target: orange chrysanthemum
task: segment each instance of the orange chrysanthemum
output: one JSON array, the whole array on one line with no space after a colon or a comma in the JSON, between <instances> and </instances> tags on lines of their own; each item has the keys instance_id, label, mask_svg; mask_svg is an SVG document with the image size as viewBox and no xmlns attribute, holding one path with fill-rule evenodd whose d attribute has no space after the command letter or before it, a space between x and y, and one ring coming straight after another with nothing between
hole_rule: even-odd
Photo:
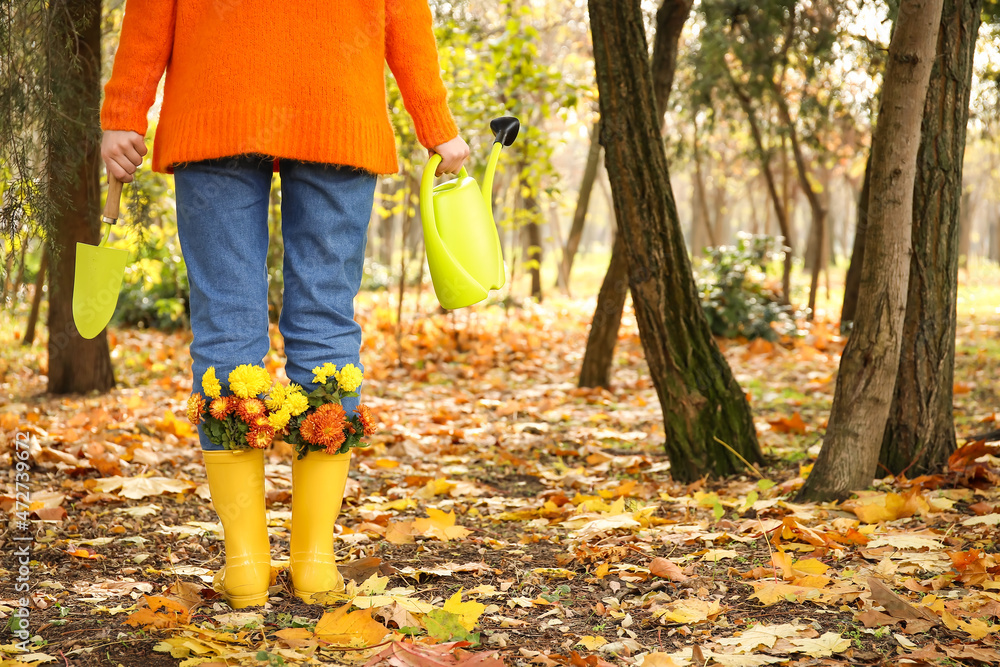
<instances>
[{"instance_id":1,"label":"orange chrysanthemum","mask_svg":"<svg viewBox=\"0 0 1000 667\"><path fill-rule=\"evenodd\" d=\"M252 425L257 417L265 415L266 411L266 407L264 401L255 397L243 399L235 399L239 402L236 411L240 418L246 423Z\"/></svg>"},{"instance_id":2,"label":"orange chrysanthemum","mask_svg":"<svg viewBox=\"0 0 1000 667\"><path fill-rule=\"evenodd\" d=\"M324 446L329 454L336 452L344 442L346 438L344 430L348 423L345 411L341 406L335 403L328 403L321 406L304 420L300 427L300 433L305 440L310 443Z\"/></svg>"},{"instance_id":3,"label":"orange chrysanthemum","mask_svg":"<svg viewBox=\"0 0 1000 667\"><path fill-rule=\"evenodd\" d=\"M209 406L209 411L212 417L219 420L224 420L234 409L236 407L234 401L229 396L222 396L212 400Z\"/></svg>"},{"instance_id":4,"label":"orange chrysanthemum","mask_svg":"<svg viewBox=\"0 0 1000 667\"><path fill-rule=\"evenodd\" d=\"M195 393L190 396L187 402L187 408L186 412L188 420L194 425L200 424L202 420L205 406L205 398L199 393Z\"/></svg>"},{"instance_id":5,"label":"orange chrysanthemum","mask_svg":"<svg viewBox=\"0 0 1000 667\"><path fill-rule=\"evenodd\" d=\"M366 405L362 405L357 406L356 413L358 414L359 420L363 429L363 433L366 437L374 435L378 429L376 428L377 419L372 410Z\"/></svg>"},{"instance_id":6,"label":"orange chrysanthemum","mask_svg":"<svg viewBox=\"0 0 1000 667\"><path fill-rule=\"evenodd\" d=\"M275 435L275 431L271 426L255 426L247 433L247 442L252 448L261 449L267 448L271 443Z\"/></svg>"}]
</instances>

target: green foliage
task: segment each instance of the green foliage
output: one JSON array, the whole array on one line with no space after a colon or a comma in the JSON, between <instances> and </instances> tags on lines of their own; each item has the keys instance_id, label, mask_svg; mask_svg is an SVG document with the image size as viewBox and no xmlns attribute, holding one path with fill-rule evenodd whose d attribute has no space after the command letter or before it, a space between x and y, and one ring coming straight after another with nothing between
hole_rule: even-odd
<instances>
[{"instance_id":1,"label":"green foliage","mask_svg":"<svg viewBox=\"0 0 1000 667\"><path fill-rule=\"evenodd\" d=\"M696 278L703 309L713 334L729 338L735 337L776 339L779 333L785 333L794 328L789 306L781 305L776 294L765 286L764 281L768 264L780 256L780 247L773 237L760 235L740 234L736 245L705 249L706 260L698 265Z\"/></svg>"},{"instance_id":2,"label":"green foliage","mask_svg":"<svg viewBox=\"0 0 1000 667\"><path fill-rule=\"evenodd\" d=\"M128 264L118 305L113 322L115 326L138 326L167 330L187 326L189 311L189 289L186 270L177 238L175 224L171 216L144 229L144 240L133 249L135 259Z\"/></svg>"}]
</instances>

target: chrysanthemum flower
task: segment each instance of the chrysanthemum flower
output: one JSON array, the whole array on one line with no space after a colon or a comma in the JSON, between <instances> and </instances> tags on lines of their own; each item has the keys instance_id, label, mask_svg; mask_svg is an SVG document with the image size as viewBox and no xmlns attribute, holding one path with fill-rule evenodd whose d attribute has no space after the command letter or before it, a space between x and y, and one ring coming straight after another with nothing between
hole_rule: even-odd
<instances>
[{"instance_id":1,"label":"chrysanthemum flower","mask_svg":"<svg viewBox=\"0 0 1000 667\"><path fill-rule=\"evenodd\" d=\"M276 431L271 426L256 426L247 433L247 442L252 448L259 449L264 449L272 443Z\"/></svg>"},{"instance_id":2,"label":"chrysanthemum flower","mask_svg":"<svg viewBox=\"0 0 1000 667\"><path fill-rule=\"evenodd\" d=\"M372 410L367 405L361 404L355 409L363 430L363 434L367 437L373 435L377 432L377 419Z\"/></svg>"},{"instance_id":3,"label":"chrysanthemum flower","mask_svg":"<svg viewBox=\"0 0 1000 667\"><path fill-rule=\"evenodd\" d=\"M307 396L299 391L293 391L295 392L290 392L285 401L283 408L288 410L293 417L301 414L309 408L308 400Z\"/></svg>"},{"instance_id":4,"label":"chrysanthemum flower","mask_svg":"<svg viewBox=\"0 0 1000 667\"><path fill-rule=\"evenodd\" d=\"M205 398L199 393L194 393L189 398L187 402L187 408L186 412L188 420L194 425L200 424L202 420L205 406Z\"/></svg>"},{"instance_id":5,"label":"chrysanthemum flower","mask_svg":"<svg viewBox=\"0 0 1000 667\"><path fill-rule=\"evenodd\" d=\"M338 383L341 389L348 392L354 392L363 382L363 372L353 364L348 364L338 371L336 375Z\"/></svg>"},{"instance_id":6,"label":"chrysanthemum flower","mask_svg":"<svg viewBox=\"0 0 1000 667\"><path fill-rule=\"evenodd\" d=\"M286 409L281 409L271 414L268 419L269 421L269 425L277 431L284 429L287 425L291 417L291 413Z\"/></svg>"},{"instance_id":7,"label":"chrysanthemum flower","mask_svg":"<svg viewBox=\"0 0 1000 667\"><path fill-rule=\"evenodd\" d=\"M266 412L266 407L263 401L257 398L245 398L238 401L236 411L240 418L246 423L250 425L254 424L257 417L264 416Z\"/></svg>"},{"instance_id":8,"label":"chrysanthemum flower","mask_svg":"<svg viewBox=\"0 0 1000 667\"><path fill-rule=\"evenodd\" d=\"M335 365L329 362L319 366L312 368L313 376L313 382L317 384L326 384L329 378L335 376L337 369Z\"/></svg>"},{"instance_id":9,"label":"chrysanthemum flower","mask_svg":"<svg viewBox=\"0 0 1000 667\"><path fill-rule=\"evenodd\" d=\"M239 366L231 372L228 378L230 390L237 396L244 399L254 397L266 391L271 386L271 379L265 368L245 364Z\"/></svg>"},{"instance_id":10,"label":"chrysanthemum flower","mask_svg":"<svg viewBox=\"0 0 1000 667\"><path fill-rule=\"evenodd\" d=\"M264 400L269 410L276 411L281 410L286 399L289 393L288 387L282 383L275 382L270 391L268 397Z\"/></svg>"},{"instance_id":11,"label":"chrysanthemum flower","mask_svg":"<svg viewBox=\"0 0 1000 667\"><path fill-rule=\"evenodd\" d=\"M222 396L213 399L209 405L209 411L212 417L219 420L224 420L236 407L236 402L238 399L226 396Z\"/></svg>"},{"instance_id":12,"label":"chrysanthemum flower","mask_svg":"<svg viewBox=\"0 0 1000 667\"><path fill-rule=\"evenodd\" d=\"M344 442L346 438L344 431L347 421L346 414L341 405L334 403L328 403L321 406L304 420L300 427L300 433L305 440L310 443L324 446L329 454L336 452Z\"/></svg>"},{"instance_id":13,"label":"chrysanthemum flower","mask_svg":"<svg viewBox=\"0 0 1000 667\"><path fill-rule=\"evenodd\" d=\"M221 394L221 386L216 376L214 366L207 369L202 378L202 388L206 396L213 398L218 398Z\"/></svg>"}]
</instances>

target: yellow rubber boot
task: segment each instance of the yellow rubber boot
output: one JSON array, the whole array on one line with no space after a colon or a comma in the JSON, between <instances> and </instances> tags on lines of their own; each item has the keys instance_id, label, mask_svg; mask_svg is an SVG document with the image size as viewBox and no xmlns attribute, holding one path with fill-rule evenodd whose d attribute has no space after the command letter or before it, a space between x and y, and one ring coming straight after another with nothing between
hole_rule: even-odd
<instances>
[{"instance_id":1,"label":"yellow rubber boot","mask_svg":"<svg viewBox=\"0 0 1000 667\"><path fill-rule=\"evenodd\" d=\"M336 568L333 544L334 526L340 510L350 466L351 453L330 455L320 452L310 452L302 459L294 459L292 469L292 520L290 546L290 570L295 595L307 603L311 602L313 594L327 591L340 592L344 590L344 580Z\"/></svg>"},{"instance_id":2,"label":"yellow rubber boot","mask_svg":"<svg viewBox=\"0 0 1000 667\"><path fill-rule=\"evenodd\" d=\"M270 559L270 545L267 530L264 490L264 462L262 450L223 450L203 452L213 504L224 528L226 564L217 582L221 592L234 609L267 603L271 572Z\"/></svg>"}]
</instances>

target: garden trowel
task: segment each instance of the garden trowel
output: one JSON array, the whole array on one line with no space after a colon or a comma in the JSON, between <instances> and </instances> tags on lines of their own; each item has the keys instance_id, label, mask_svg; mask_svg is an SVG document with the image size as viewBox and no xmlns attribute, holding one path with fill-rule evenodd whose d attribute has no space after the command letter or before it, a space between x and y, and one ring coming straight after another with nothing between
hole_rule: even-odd
<instances>
[{"instance_id":1,"label":"garden trowel","mask_svg":"<svg viewBox=\"0 0 1000 667\"><path fill-rule=\"evenodd\" d=\"M101 223L109 225L99 246L77 242L73 299L73 311L74 321L81 336L86 339L95 338L107 325L115 311L129 253L125 250L106 247L112 227L116 224L119 212L122 183L109 173L109 187Z\"/></svg>"}]
</instances>

